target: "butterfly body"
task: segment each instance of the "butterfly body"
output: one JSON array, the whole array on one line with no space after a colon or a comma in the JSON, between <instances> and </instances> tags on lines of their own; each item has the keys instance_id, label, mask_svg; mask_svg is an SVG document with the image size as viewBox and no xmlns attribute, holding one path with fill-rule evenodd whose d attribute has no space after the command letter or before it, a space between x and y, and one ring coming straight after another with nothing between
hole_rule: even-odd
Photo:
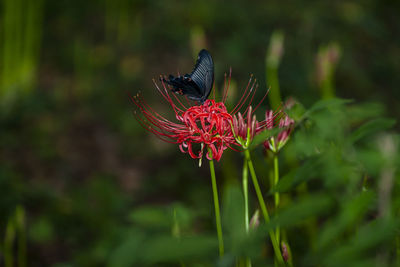
<instances>
[{"instance_id":1,"label":"butterfly body","mask_svg":"<svg viewBox=\"0 0 400 267\"><path fill-rule=\"evenodd\" d=\"M206 100L211 92L214 80L214 66L213 61L211 56L207 50L203 49L199 53L195 66L191 73L176 77L172 75L168 75L168 80L164 79L162 80L167 83L173 87L172 91L178 94L185 95L190 99L202 103Z\"/></svg>"}]
</instances>

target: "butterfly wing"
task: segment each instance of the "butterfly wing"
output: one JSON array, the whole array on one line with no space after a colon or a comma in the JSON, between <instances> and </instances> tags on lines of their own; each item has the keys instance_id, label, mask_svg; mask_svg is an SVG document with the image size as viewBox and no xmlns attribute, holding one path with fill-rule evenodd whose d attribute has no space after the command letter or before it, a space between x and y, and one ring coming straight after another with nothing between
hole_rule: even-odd
<instances>
[{"instance_id":1,"label":"butterfly wing","mask_svg":"<svg viewBox=\"0 0 400 267\"><path fill-rule=\"evenodd\" d=\"M195 101L202 102L204 102L201 100L203 96L202 92L197 85L190 77L187 73L185 76L180 76L176 77L172 75L169 75L168 80L163 79L163 81L174 87L173 88L172 91L179 94L183 95L187 95L188 98Z\"/></svg>"},{"instance_id":2,"label":"butterfly wing","mask_svg":"<svg viewBox=\"0 0 400 267\"><path fill-rule=\"evenodd\" d=\"M199 53L197 61L195 66L193 70L189 75L191 79L198 87L200 91L202 96L201 98L201 102L204 102L208 97L212 89L213 84L214 80L214 66L212 58L208 51L203 48Z\"/></svg>"},{"instance_id":3,"label":"butterfly wing","mask_svg":"<svg viewBox=\"0 0 400 267\"><path fill-rule=\"evenodd\" d=\"M199 54L195 66L191 73L176 77L172 75L169 75L168 80L162 79L163 81L174 87L173 88L172 91L180 94L186 95L189 99L203 103L208 97L211 91L213 85L214 79L214 67L212 58L210 54L204 49L199 52Z\"/></svg>"}]
</instances>

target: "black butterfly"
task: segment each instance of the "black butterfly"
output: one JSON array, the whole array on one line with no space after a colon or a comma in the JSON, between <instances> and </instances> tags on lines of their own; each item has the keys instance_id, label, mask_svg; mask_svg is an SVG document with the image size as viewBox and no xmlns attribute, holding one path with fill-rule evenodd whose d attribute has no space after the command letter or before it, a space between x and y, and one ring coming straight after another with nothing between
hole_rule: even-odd
<instances>
[{"instance_id":1,"label":"black butterfly","mask_svg":"<svg viewBox=\"0 0 400 267\"><path fill-rule=\"evenodd\" d=\"M172 91L179 94L183 95L187 95L189 99L203 103L208 97L212 89L213 84L214 80L214 66L212 58L208 51L203 48L199 53L195 66L192 72L183 76L177 76L169 75L168 80L163 78L162 80L167 83L173 87Z\"/></svg>"}]
</instances>

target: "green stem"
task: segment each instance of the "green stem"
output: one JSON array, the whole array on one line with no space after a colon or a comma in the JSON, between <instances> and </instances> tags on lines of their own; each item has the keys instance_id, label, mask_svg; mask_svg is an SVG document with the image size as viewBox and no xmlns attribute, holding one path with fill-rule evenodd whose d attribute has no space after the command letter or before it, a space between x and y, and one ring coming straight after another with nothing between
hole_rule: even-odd
<instances>
[{"instance_id":1,"label":"green stem","mask_svg":"<svg viewBox=\"0 0 400 267\"><path fill-rule=\"evenodd\" d=\"M398 235L396 238L396 258L398 266L400 266L399 263L400 265L400 238Z\"/></svg>"},{"instance_id":2,"label":"green stem","mask_svg":"<svg viewBox=\"0 0 400 267\"><path fill-rule=\"evenodd\" d=\"M250 232L249 231L249 213L248 194L248 170L247 161L245 158L244 161L242 173L242 182L244 198L245 210L244 219L245 217L245 225L246 233ZM246 258L246 262L245 263L246 267L251 267L251 262L250 258Z\"/></svg>"},{"instance_id":3,"label":"green stem","mask_svg":"<svg viewBox=\"0 0 400 267\"><path fill-rule=\"evenodd\" d=\"M219 255L222 257L224 254L224 248L222 230L220 212L217 187L213 159L209 160L209 161L211 177L212 182L213 196L215 211L216 223L218 239L219 247Z\"/></svg>"},{"instance_id":4,"label":"green stem","mask_svg":"<svg viewBox=\"0 0 400 267\"><path fill-rule=\"evenodd\" d=\"M250 153L247 149L244 152L248 165L252 179L259 202L265 221L268 223L270 222L270 219L266 205L261 192L253 165L252 161L251 160ZM282 256L279 246L279 244L276 238L275 232L273 230L269 230L269 233L272 244L275 254L276 257L279 264L280 265L284 266L284 262Z\"/></svg>"},{"instance_id":5,"label":"green stem","mask_svg":"<svg viewBox=\"0 0 400 267\"><path fill-rule=\"evenodd\" d=\"M25 211L22 206L17 206L15 214L16 227L18 236L18 265L19 267L23 267L27 266L26 253L26 235L25 222L26 220L25 215Z\"/></svg>"},{"instance_id":6,"label":"green stem","mask_svg":"<svg viewBox=\"0 0 400 267\"><path fill-rule=\"evenodd\" d=\"M14 219L12 216L8 221L6 228L5 234L4 247L4 266L9 267L10 267L14 266L13 253L13 248L15 236L15 226Z\"/></svg>"},{"instance_id":7,"label":"green stem","mask_svg":"<svg viewBox=\"0 0 400 267\"><path fill-rule=\"evenodd\" d=\"M400 266L400 235L398 234L397 233L396 240L396 260L397 266ZM396 216L399 216L399 212L397 212L398 215Z\"/></svg>"},{"instance_id":8,"label":"green stem","mask_svg":"<svg viewBox=\"0 0 400 267\"><path fill-rule=\"evenodd\" d=\"M268 95L272 109L274 110L278 109L280 104L281 104L281 100L279 84L278 73L278 68L273 66L272 67L267 65L266 74L267 80L268 82L267 87L271 88L271 89Z\"/></svg>"},{"instance_id":9,"label":"green stem","mask_svg":"<svg viewBox=\"0 0 400 267\"><path fill-rule=\"evenodd\" d=\"M278 156L275 152L274 155L273 159L274 163L274 186L276 186L279 180L279 167ZM279 191L274 193L275 206L275 210L277 210L279 205L280 199ZM278 225L276 229L276 234L277 242L280 243L280 228Z\"/></svg>"},{"instance_id":10,"label":"green stem","mask_svg":"<svg viewBox=\"0 0 400 267\"><path fill-rule=\"evenodd\" d=\"M248 197L248 170L247 161L245 158L244 162L242 174L242 182L244 198L245 208L245 227L247 233L249 230L249 216Z\"/></svg>"}]
</instances>

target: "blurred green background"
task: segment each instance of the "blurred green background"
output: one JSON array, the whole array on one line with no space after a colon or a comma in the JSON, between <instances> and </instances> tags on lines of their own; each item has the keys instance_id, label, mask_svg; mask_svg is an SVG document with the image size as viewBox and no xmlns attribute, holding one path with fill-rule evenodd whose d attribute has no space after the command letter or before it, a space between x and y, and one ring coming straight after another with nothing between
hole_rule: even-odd
<instances>
[{"instance_id":1,"label":"blurred green background","mask_svg":"<svg viewBox=\"0 0 400 267\"><path fill-rule=\"evenodd\" d=\"M387 129L394 124L385 120L365 127L373 131L353 132L366 120L384 115L399 119L400 83L400 2L387 0L345 1L160 1L110 0L94 1L2 0L0 14L0 217L1 261L10 266L100 266L142 266L159 262L176 266L180 258L201 259L212 266L217 260L211 189L208 166L198 167L198 162L181 153L176 145L163 143L142 129L133 116L129 95L140 91L151 105L160 112L171 112L156 92L152 80L162 74L191 72L197 52L206 47L213 56L215 64L215 88L222 88L225 73L232 67L233 81L228 104L235 101L244 88L252 72L260 85L258 97L271 85L271 106L276 107L280 101L293 96L307 109L317 101L335 96L355 100L352 104L339 102L309 120L318 126L308 134L300 130L281 160L282 175L291 174L291 197L307 196L303 211L314 211L305 215L297 209L299 223L288 224L288 237L298 266L309 266L317 261L324 266L323 260L358 255L364 261L366 255L390 264L396 254L390 249L378 249L383 244L394 245L396 222L391 220L386 228L377 222L377 229L390 229L379 234L382 239L361 241L362 252L348 251L357 240L354 225L374 219L379 211L379 176L384 166L397 166L397 153L387 161L376 140L370 136L383 128ZM229 197L235 196L241 173L240 154L227 151L217 165L220 188L229 206ZM354 200L359 217L346 220L351 211L342 214L347 202L353 199L361 180L369 176L373 195ZM323 224L331 233L341 233L341 239L328 248L315 241ZM183 233L198 234L198 240L186 240L185 250L177 244L174 252L162 252L174 242L166 237ZM312 144L331 144L336 148L327 150L321 169L315 168ZM272 254L267 244L260 245L258 239L254 257L262 262ZM260 173L268 173L261 148L254 152ZM334 202L316 209L311 203L322 203L328 191ZM399 199L389 199L390 208L396 215ZM397 134L389 132L390 145L396 147ZM338 220L342 222L340 229L329 230ZM337 184L323 175L338 177ZM230 255L243 255L232 247ZM307 190L307 179L316 178ZM295 207L288 197L287 207ZM231 265L229 256L222 264ZM339 160L342 154L352 158ZM367 254L370 249L378 253Z\"/></svg>"}]
</instances>

